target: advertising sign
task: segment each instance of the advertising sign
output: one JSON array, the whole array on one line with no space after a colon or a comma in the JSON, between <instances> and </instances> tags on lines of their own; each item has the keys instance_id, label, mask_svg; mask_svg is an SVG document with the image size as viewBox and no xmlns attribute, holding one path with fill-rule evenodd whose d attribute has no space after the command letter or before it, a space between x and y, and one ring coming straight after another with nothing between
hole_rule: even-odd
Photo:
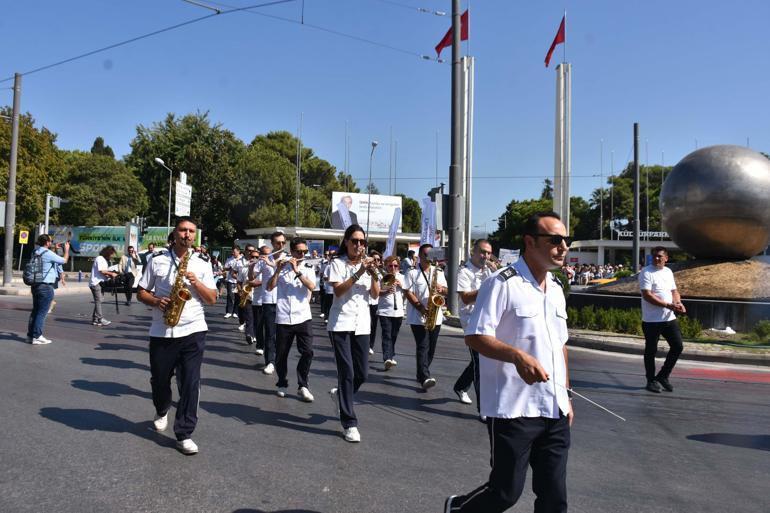
<instances>
[{"instance_id":1,"label":"advertising sign","mask_svg":"<svg viewBox=\"0 0 770 513\"><path fill-rule=\"evenodd\" d=\"M336 229L345 229L352 224L358 224L366 229L367 223L367 212L369 212L368 224L370 232L388 233L396 208L402 208L402 198L398 196L392 196L371 194L371 205L369 205L369 194L341 192L333 192L331 209L332 215L331 226ZM398 224L398 233L402 230L401 223Z\"/></svg>"},{"instance_id":2,"label":"advertising sign","mask_svg":"<svg viewBox=\"0 0 770 513\"><path fill-rule=\"evenodd\" d=\"M514 263L519 260L520 254L520 250L515 250L500 248L499 253L499 260L502 265L510 265Z\"/></svg>"},{"instance_id":3,"label":"advertising sign","mask_svg":"<svg viewBox=\"0 0 770 513\"><path fill-rule=\"evenodd\" d=\"M189 216L191 203L192 187L181 182L182 181L176 181L175 208L175 216Z\"/></svg>"},{"instance_id":4,"label":"advertising sign","mask_svg":"<svg viewBox=\"0 0 770 513\"><path fill-rule=\"evenodd\" d=\"M124 253L126 245L127 226L97 226L91 227L66 225L64 226L49 226L49 232L55 243L70 242L72 254L79 257L96 257L105 246L112 245L115 249L119 257ZM167 227L149 227L148 231L141 239L141 244L133 242L131 234L129 238L129 245L133 245L139 252L147 248L148 243L154 243L158 249L167 245ZM201 244L202 233L199 229L196 233L196 246ZM138 227L136 233L136 240L139 240ZM134 229L137 225L131 225Z\"/></svg>"}]
</instances>

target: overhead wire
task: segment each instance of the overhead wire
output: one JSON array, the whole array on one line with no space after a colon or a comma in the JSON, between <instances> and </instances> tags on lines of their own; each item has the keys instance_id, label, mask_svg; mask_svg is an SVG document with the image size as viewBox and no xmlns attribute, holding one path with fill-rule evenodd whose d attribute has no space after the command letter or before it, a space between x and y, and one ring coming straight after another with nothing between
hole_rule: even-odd
<instances>
[{"instance_id":1,"label":"overhead wire","mask_svg":"<svg viewBox=\"0 0 770 513\"><path fill-rule=\"evenodd\" d=\"M46 70L116 48L144 39L167 32L189 25L200 22L219 15L231 14L231 13L297 1L298 0L274 0L269 2L243 7L234 7L226 11L220 11L183 22L138 36L72 57L43 66L21 73L21 75L26 76ZM10 77L0 80L0 84L14 79L14 77Z\"/></svg>"}]
</instances>

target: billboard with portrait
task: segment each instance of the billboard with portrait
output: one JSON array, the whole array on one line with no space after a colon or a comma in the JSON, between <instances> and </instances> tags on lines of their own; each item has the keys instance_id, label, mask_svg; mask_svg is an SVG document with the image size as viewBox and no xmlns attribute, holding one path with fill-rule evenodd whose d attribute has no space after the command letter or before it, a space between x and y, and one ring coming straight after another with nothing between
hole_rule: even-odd
<instances>
[{"instance_id":1,"label":"billboard with portrait","mask_svg":"<svg viewBox=\"0 0 770 513\"><path fill-rule=\"evenodd\" d=\"M393 196L373 194L340 192L334 191L332 195L332 203L331 207L332 217L331 222L332 228L344 230L352 224L359 224L366 229L368 216L369 232L388 233L397 208L402 208L402 198L398 196ZM398 232L403 230L399 221ZM371 205L368 203L371 196Z\"/></svg>"}]
</instances>

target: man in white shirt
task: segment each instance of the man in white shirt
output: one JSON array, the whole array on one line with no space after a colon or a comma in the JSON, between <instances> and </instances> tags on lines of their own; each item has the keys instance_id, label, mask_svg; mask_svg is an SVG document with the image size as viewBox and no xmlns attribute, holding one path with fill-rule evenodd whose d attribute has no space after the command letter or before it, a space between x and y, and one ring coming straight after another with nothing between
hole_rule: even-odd
<instances>
[{"instance_id":1,"label":"man in white shirt","mask_svg":"<svg viewBox=\"0 0 770 513\"><path fill-rule=\"evenodd\" d=\"M639 281L642 299L642 328L645 338L644 364L647 382L646 390L659 394L662 390L674 392L668 378L683 350L682 336L675 313L686 313L671 270L665 266L669 255L664 247L655 247L652 252L653 263L643 268L639 276ZM660 334L664 337L670 348L663 365L659 372L655 375L655 357Z\"/></svg>"},{"instance_id":2,"label":"man in white shirt","mask_svg":"<svg viewBox=\"0 0 770 513\"><path fill-rule=\"evenodd\" d=\"M307 242L300 238L294 238L290 243L291 258L283 262L281 268L274 273L268 284L268 290L277 290L276 315L276 361L278 396L285 397L288 387L287 372L288 356L295 337L297 341L297 347L300 357L297 365L298 395L304 402L312 402L314 398L308 387L308 377L313 357L312 315L309 301L315 286L315 265L302 262L307 253Z\"/></svg>"},{"instance_id":3,"label":"man in white shirt","mask_svg":"<svg viewBox=\"0 0 770 513\"><path fill-rule=\"evenodd\" d=\"M482 282L497 268L490 258L492 254L492 247L487 239L478 239L474 243L470 259L459 269L457 277L457 290L461 307L459 313L462 330L466 329L477 298L478 290ZM469 347L471 361L455 383L453 389L462 403L467 404L472 404L468 391L473 384L477 399L477 407L479 403L479 359L478 352Z\"/></svg>"},{"instance_id":4,"label":"man in white shirt","mask_svg":"<svg viewBox=\"0 0 770 513\"><path fill-rule=\"evenodd\" d=\"M197 254L192 254L191 249L198 226L189 218L183 217L178 219L173 233L175 241L169 252L152 257L137 286L137 297L142 303L153 307L153 316L150 328L150 360L152 397L156 412L154 424L156 431L164 431L168 425L167 414L172 404L171 377L176 374L178 382L179 396L174 425L178 451L188 455L197 454L198 448L190 437L196 426L200 386L200 371L203 358L207 328L204 316L203 304L213 305L216 301L216 290L211 265ZM193 297L184 304L179 322L175 327L165 325L164 314L172 301L170 297L182 259L190 252L184 282Z\"/></svg>"},{"instance_id":5,"label":"man in white shirt","mask_svg":"<svg viewBox=\"0 0 770 513\"><path fill-rule=\"evenodd\" d=\"M407 322L410 326L416 343L416 354L417 380L425 391L436 385L436 379L431 377L430 368L434 355L437 341L443 320L443 313L439 307L435 327L431 330L425 329L425 317L428 312L428 302L430 298L430 288L435 276L437 287L436 292L441 295L447 295L447 283L443 272L436 266L431 265L429 258L429 251L434 247L430 244L423 244L419 249L419 266L408 273L405 278L404 291L409 304L407 308Z\"/></svg>"},{"instance_id":6,"label":"man in white shirt","mask_svg":"<svg viewBox=\"0 0 770 513\"><path fill-rule=\"evenodd\" d=\"M118 276L118 273L109 270L110 264L110 260L116 251L113 246L109 245L101 249L99 256L96 257L92 266L89 282L89 287L92 293L94 304L92 315L92 325L103 327L112 323L103 317L102 308L103 297L102 282Z\"/></svg>"},{"instance_id":7,"label":"man in white shirt","mask_svg":"<svg viewBox=\"0 0 770 513\"><path fill-rule=\"evenodd\" d=\"M261 256L255 272L261 277L260 299L262 306L262 314L261 318L264 336L264 348L265 366L261 372L270 376L275 370L276 346L276 312L277 294L275 290L268 290L267 286L276 269L276 262L287 256L284 252L273 255ZM273 252L282 250L286 241L285 235L281 232L273 232L270 237Z\"/></svg>"},{"instance_id":8,"label":"man in white shirt","mask_svg":"<svg viewBox=\"0 0 770 513\"><path fill-rule=\"evenodd\" d=\"M492 469L487 483L466 495L449 497L445 503L444 513L459 512L493 513L505 511L517 502L523 490L528 466L533 468L532 487L536 496L535 509L538 513L566 513L566 468L573 412L568 394L569 384L566 343L568 337L565 300L561 286L549 271L563 265L571 240L557 214L549 211L530 216L523 229L524 254L516 263L499 271L483 282L477 296L476 305L465 331L467 345L480 353L481 414L486 416L492 455Z\"/></svg>"},{"instance_id":9,"label":"man in white shirt","mask_svg":"<svg viewBox=\"0 0 770 513\"><path fill-rule=\"evenodd\" d=\"M238 295L239 299L238 312L242 323L239 327L239 330L244 332L246 344L250 345L256 342L254 323L254 312L252 306L254 298L254 290L247 292L246 287L251 280L249 275L254 265L256 265L259 255L253 245L246 245L244 253L244 257L248 259L245 265L238 267ZM243 303L243 307L239 306Z\"/></svg>"},{"instance_id":10,"label":"man in white shirt","mask_svg":"<svg viewBox=\"0 0 770 513\"><path fill-rule=\"evenodd\" d=\"M236 244L232 249L232 255L226 260L224 265L226 290L227 294L226 299L226 311L225 318L229 318L238 314L238 310L239 297L237 291L237 279L239 268L246 264L246 259L242 256L240 247Z\"/></svg>"}]
</instances>

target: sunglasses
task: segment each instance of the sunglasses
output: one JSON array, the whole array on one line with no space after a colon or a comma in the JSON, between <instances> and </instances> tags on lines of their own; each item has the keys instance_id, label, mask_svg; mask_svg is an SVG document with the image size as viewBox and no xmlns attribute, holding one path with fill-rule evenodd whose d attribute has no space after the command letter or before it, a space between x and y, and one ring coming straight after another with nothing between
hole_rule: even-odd
<instances>
[{"instance_id":1,"label":"sunglasses","mask_svg":"<svg viewBox=\"0 0 770 513\"><path fill-rule=\"evenodd\" d=\"M573 241L573 237L565 236L554 234L527 234L533 237L545 237L549 238L548 242L553 245L558 246L564 242L568 249Z\"/></svg>"},{"instance_id":2,"label":"sunglasses","mask_svg":"<svg viewBox=\"0 0 770 513\"><path fill-rule=\"evenodd\" d=\"M354 245L365 245L366 241L365 239L349 239L349 242Z\"/></svg>"},{"instance_id":3,"label":"sunglasses","mask_svg":"<svg viewBox=\"0 0 770 513\"><path fill-rule=\"evenodd\" d=\"M308 253L308 249L302 250L294 249L296 250L292 250L292 251L297 253L304 254Z\"/></svg>"},{"instance_id":4,"label":"sunglasses","mask_svg":"<svg viewBox=\"0 0 770 513\"><path fill-rule=\"evenodd\" d=\"M398 268L399 268L399 264L395 263L391 263L393 264L388 264L387 267Z\"/></svg>"}]
</instances>

